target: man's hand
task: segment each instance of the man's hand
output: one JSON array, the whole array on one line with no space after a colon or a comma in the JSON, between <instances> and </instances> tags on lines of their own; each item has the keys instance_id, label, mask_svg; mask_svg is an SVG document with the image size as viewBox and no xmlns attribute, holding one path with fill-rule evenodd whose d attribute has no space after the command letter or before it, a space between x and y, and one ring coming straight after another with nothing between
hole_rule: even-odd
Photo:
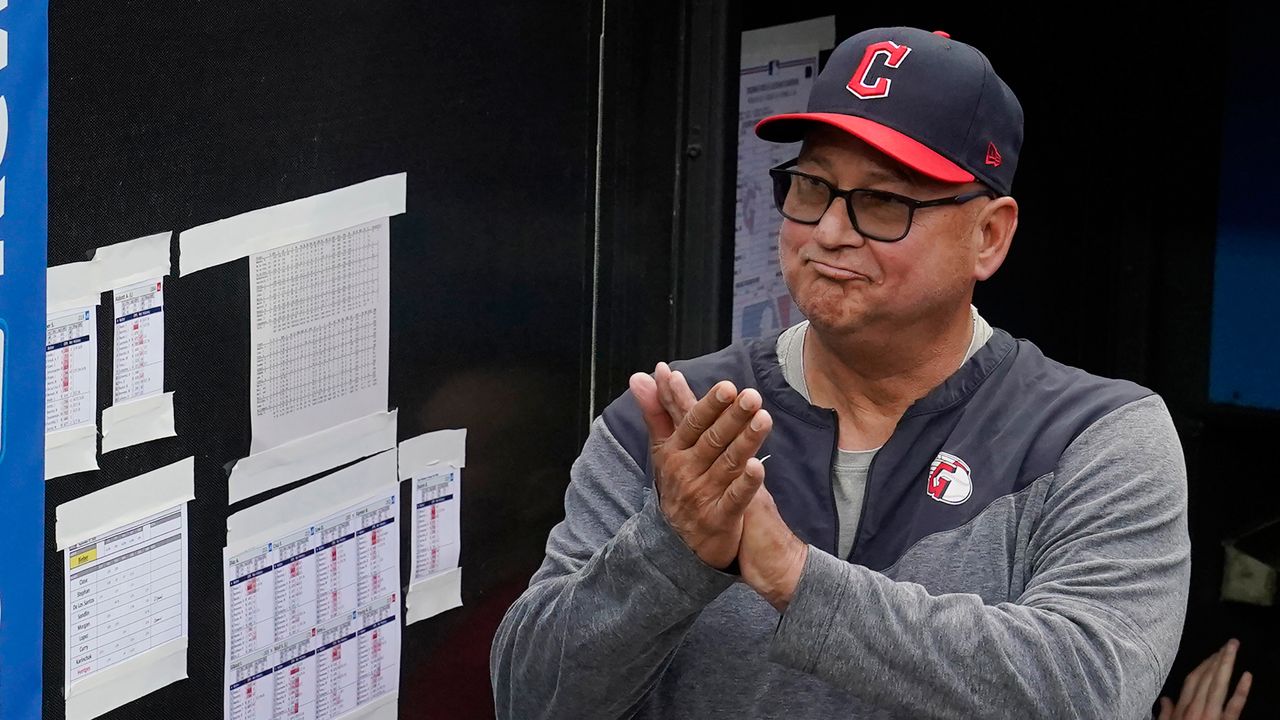
<instances>
[{"instance_id":1,"label":"man's hand","mask_svg":"<svg viewBox=\"0 0 1280 720\"><path fill-rule=\"evenodd\" d=\"M673 391L672 374L665 364L659 364L654 377L638 372L630 378L630 388L642 412L649 434L655 481L661 511L679 535L704 563L721 570L729 566L737 556L742 533L744 512L764 480L764 467L755 455L772 427L772 418L762 407L762 397L752 388L739 392L729 380L718 383L700 400L689 406L692 393L684 383L686 393L677 393L682 376Z\"/></svg>"},{"instance_id":2,"label":"man's hand","mask_svg":"<svg viewBox=\"0 0 1280 720\"><path fill-rule=\"evenodd\" d=\"M749 504L745 514L739 557L742 578L779 612L785 612L795 592L808 555L808 546L792 532L781 517L774 501L767 489L761 487Z\"/></svg>"},{"instance_id":3,"label":"man's hand","mask_svg":"<svg viewBox=\"0 0 1280 720\"><path fill-rule=\"evenodd\" d=\"M1190 673L1185 680L1176 707L1168 697L1160 697L1159 720L1237 720L1244 708L1253 678L1249 672L1243 673L1231 698L1226 700L1238 645L1238 640L1231 639L1219 651L1205 660Z\"/></svg>"}]
</instances>

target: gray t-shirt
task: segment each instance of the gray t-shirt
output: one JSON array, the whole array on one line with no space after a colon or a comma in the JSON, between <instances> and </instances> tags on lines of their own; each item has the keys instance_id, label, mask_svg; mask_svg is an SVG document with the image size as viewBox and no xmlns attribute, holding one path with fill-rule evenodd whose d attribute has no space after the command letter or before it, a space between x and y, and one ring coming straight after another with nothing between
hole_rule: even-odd
<instances>
[{"instance_id":1,"label":"gray t-shirt","mask_svg":"<svg viewBox=\"0 0 1280 720\"><path fill-rule=\"evenodd\" d=\"M870 466L879 448L867 450L848 450L839 448L833 467L834 485L833 489L839 521L838 553L841 558L848 558L856 535ZM809 322L805 320L785 330L777 340L777 353L784 377L790 386L812 403L804 372L803 353L804 341ZM964 361L972 357L992 335L992 328L979 314L976 307L970 306L973 325L972 337Z\"/></svg>"}]
</instances>

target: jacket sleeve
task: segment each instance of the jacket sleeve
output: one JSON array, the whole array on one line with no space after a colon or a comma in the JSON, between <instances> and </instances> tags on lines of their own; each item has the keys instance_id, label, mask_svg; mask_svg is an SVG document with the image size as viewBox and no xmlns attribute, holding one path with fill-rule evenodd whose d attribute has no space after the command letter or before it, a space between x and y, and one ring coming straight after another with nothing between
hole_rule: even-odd
<instances>
[{"instance_id":1,"label":"jacket sleeve","mask_svg":"<svg viewBox=\"0 0 1280 720\"><path fill-rule=\"evenodd\" d=\"M878 573L840 560L812 547L797 590L775 635L770 654L775 661L809 673L891 711L895 716L963 718L1150 718L1151 708L1171 667L1179 643L1188 593L1190 547L1186 519L1186 473L1181 448L1167 409L1158 397L1150 396L1113 411L1083 432L1062 455L1048 487L1041 517L1030 533L1028 548L1029 581L1017 601L988 606L975 594L931 595L919 584L893 581Z\"/></svg>"},{"instance_id":2,"label":"jacket sleeve","mask_svg":"<svg viewBox=\"0 0 1280 720\"><path fill-rule=\"evenodd\" d=\"M549 533L545 559L525 592L508 611L497 632L491 652L491 671L497 718L630 718L664 671L681 640L702 609L736 579L704 564L673 530L659 511L647 476L616 439L602 418L598 418L573 469L565 500L566 518Z\"/></svg>"}]
</instances>

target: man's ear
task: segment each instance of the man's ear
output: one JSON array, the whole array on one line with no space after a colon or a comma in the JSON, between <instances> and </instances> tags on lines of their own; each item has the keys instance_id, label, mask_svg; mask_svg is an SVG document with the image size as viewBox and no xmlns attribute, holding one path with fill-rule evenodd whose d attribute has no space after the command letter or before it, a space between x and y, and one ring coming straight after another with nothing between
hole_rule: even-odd
<instances>
[{"instance_id":1,"label":"man's ear","mask_svg":"<svg viewBox=\"0 0 1280 720\"><path fill-rule=\"evenodd\" d=\"M986 204L981 210L975 223L973 231L977 245L977 251L973 271L975 281L984 281L991 277L999 269L1008 253L1017 227L1018 217L1018 206L1016 200L1008 196L1002 196Z\"/></svg>"}]
</instances>

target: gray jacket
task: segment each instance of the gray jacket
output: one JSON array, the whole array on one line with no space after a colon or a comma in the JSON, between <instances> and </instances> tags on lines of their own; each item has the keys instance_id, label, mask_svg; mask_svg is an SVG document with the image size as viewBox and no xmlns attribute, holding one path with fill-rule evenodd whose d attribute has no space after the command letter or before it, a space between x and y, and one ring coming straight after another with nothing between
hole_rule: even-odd
<instances>
[{"instance_id":1,"label":"gray jacket","mask_svg":"<svg viewBox=\"0 0 1280 720\"><path fill-rule=\"evenodd\" d=\"M856 542L847 558L835 557L838 521L830 482L838 425L834 411L809 405L781 376L773 338L739 342L719 352L677 365L700 395L721 378L760 390L775 426L760 455L771 454L766 482L787 525L812 547L792 604L782 616L737 579L704 565L675 534L655 505L644 423L631 396L622 395L595 421L566 491L566 518L549 535L544 563L501 623L490 657L498 718L1056 718L1146 718L1175 657L1183 623L1189 575L1185 468L1177 435L1160 397L1132 383L1100 378L1049 360L1035 346L999 330L960 370L909 409L871 466Z\"/></svg>"}]
</instances>

